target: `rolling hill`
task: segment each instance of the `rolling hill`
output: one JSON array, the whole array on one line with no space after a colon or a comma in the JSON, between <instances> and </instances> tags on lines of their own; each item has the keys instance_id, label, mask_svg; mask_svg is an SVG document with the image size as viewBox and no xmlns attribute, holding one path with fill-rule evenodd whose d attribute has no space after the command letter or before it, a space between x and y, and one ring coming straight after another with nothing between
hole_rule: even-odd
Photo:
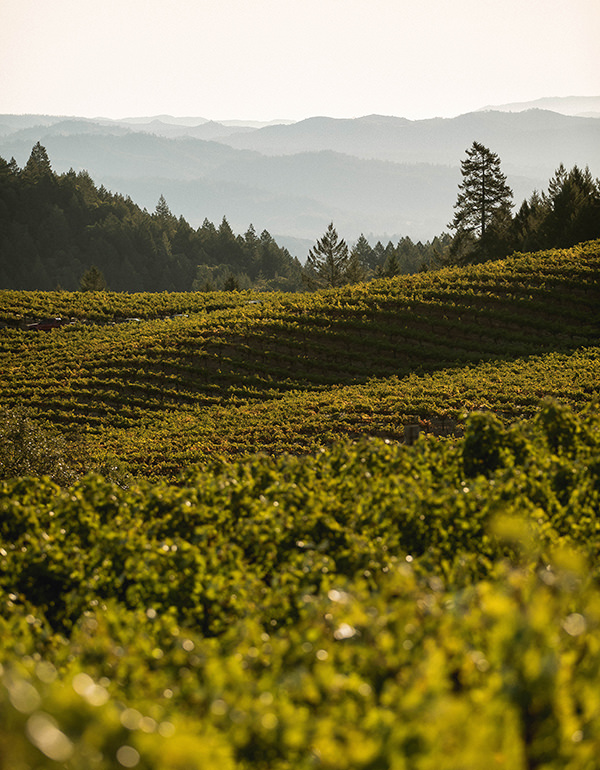
<instances>
[{"instance_id":1,"label":"rolling hill","mask_svg":"<svg viewBox=\"0 0 600 770\"><path fill-rule=\"evenodd\" d=\"M381 435L400 440L407 422L421 423L424 430L441 433L456 429L465 410L488 407L510 419L534 413L543 395L552 395L575 407L593 400L599 389L598 327L600 244L596 241L572 249L543 252L465 268L451 268L306 295L244 292L149 294L58 292L0 292L4 324L0 365L5 373L0 397L5 405L28 405L65 430L84 429L93 454L108 446L138 474L176 474L189 463L203 462L215 453L242 456L256 452L305 452L344 436ZM73 319L73 323L47 334L18 329L29 320L56 316Z\"/></svg>"}]
</instances>

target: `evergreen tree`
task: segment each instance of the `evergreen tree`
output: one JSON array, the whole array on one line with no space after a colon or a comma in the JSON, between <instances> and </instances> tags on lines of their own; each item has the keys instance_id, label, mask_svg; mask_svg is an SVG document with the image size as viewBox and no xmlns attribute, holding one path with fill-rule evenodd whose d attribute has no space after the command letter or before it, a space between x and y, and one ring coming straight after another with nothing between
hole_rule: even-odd
<instances>
[{"instance_id":1,"label":"evergreen tree","mask_svg":"<svg viewBox=\"0 0 600 770\"><path fill-rule=\"evenodd\" d=\"M247 268L245 257L244 240L241 236L238 241L226 217L224 215L217 231L214 246L214 253L217 263L224 264L231 266L232 273Z\"/></svg>"},{"instance_id":2,"label":"evergreen tree","mask_svg":"<svg viewBox=\"0 0 600 770\"><path fill-rule=\"evenodd\" d=\"M210 266L206 264L199 264L196 269L196 275L191 286L192 291L197 291L208 292L217 290L217 274L218 268L215 266Z\"/></svg>"},{"instance_id":3,"label":"evergreen tree","mask_svg":"<svg viewBox=\"0 0 600 770\"><path fill-rule=\"evenodd\" d=\"M462 182L459 186L459 193L455 206L455 214L449 227L456 231L453 246L454 255L460 261L470 261L483 258L489 254L497 257L500 244L510 222L510 215L512 204L512 191L506 182L506 176L501 172L499 156L480 143L474 141L471 147L466 151L467 157L461 163Z\"/></svg>"},{"instance_id":4,"label":"evergreen tree","mask_svg":"<svg viewBox=\"0 0 600 770\"><path fill-rule=\"evenodd\" d=\"M543 226L545 242L551 247L569 247L579 242L600 237L600 181L594 180L587 166L583 171L576 165L568 173L561 163L549 184L547 200L549 210Z\"/></svg>"},{"instance_id":5,"label":"evergreen tree","mask_svg":"<svg viewBox=\"0 0 600 770\"><path fill-rule=\"evenodd\" d=\"M349 284L354 284L364 282L367 278L367 270L362 262L359 251L353 248L350 253L345 274L345 282Z\"/></svg>"},{"instance_id":6,"label":"evergreen tree","mask_svg":"<svg viewBox=\"0 0 600 770\"><path fill-rule=\"evenodd\" d=\"M84 273L80 280L79 287L80 291L104 291L107 289L107 285L103 275L97 267L93 265Z\"/></svg>"},{"instance_id":7,"label":"evergreen tree","mask_svg":"<svg viewBox=\"0 0 600 770\"><path fill-rule=\"evenodd\" d=\"M344 240L340 240L332 221L325 234L309 252L306 265L307 276L309 284L330 288L340 287L345 281L345 274L349 257L347 244Z\"/></svg>"},{"instance_id":8,"label":"evergreen tree","mask_svg":"<svg viewBox=\"0 0 600 770\"><path fill-rule=\"evenodd\" d=\"M223 289L226 291L238 291L240 287L238 281L234 275L230 273L227 277L224 282Z\"/></svg>"},{"instance_id":9,"label":"evergreen tree","mask_svg":"<svg viewBox=\"0 0 600 770\"><path fill-rule=\"evenodd\" d=\"M253 224L250 224L244 236L244 240L248 249L252 253L254 249L257 245L259 240L254 227Z\"/></svg>"},{"instance_id":10,"label":"evergreen tree","mask_svg":"<svg viewBox=\"0 0 600 770\"><path fill-rule=\"evenodd\" d=\"M544 239L543 232L550 208L547 197L534 190L528 201L524 200L519 210L514 217L512 227L515 248L521 251L534 251L544 248Z\"/></svg>"},{"instance_id":11,"label":"evergreen tree","mask_svg":"<svg viewBox=\"0 0 600 770\"><path fill-rule=\"evenodd\" d=\"M351 251L351 257L355 254L359 263L365 271L373 270L376 266L374 251L366 238L362 232Z\"/></svg>"},{"instance_id":12,"label":"evergreen tree","mask_svg":"<svg viewBox=\"0 0 600 770\"><path fill-rule=\"evenodd\" d=\"M164 196L161 194L157 203L155 211L155 214L158 219L170 221L173 215L170 209Z\"/></svg>"},{"instance_id":13,"label":"evergreen tree","mask_svg":"<svg viewBox=\"0 0 600 770\"><path fill-rule=\"evenodd\" d=\"M379 239L373 248L372 253L372 261L373 267L377 273L377 271L383 268L387 257L386 249L383 245Z\"/></svg>"},{"instance_id":14,"label":"evergreen tree","mask_svg":"<svg viewBox=\"0 0 600 770\"><path fill-rule=\"evenodd\" d=\"M207 219L196 231L183 218L174 216L162 194L153 214L135 205L130 198L97 187L87 171L60 174L53 173L46 149L38 142L33 148L26 168L21 171L14 161L0 160L0 288L52 290L59 284L67 290L77 290L80 278L93 266L102 273L111 289L121 291L187 291L193 285L198 265L218 268L209 282L220 289L231 272L241 291L255 284L263 288L291 291L302 289L303 266L274 240L265 229L259 238L251 225L244 236L235 236L225 217L218 229ZM89 286L87 274L83 285L91 289L104 288L102 283Z\"/></svg>"},{"instance_id":15,"label":"evergreen tree","mask_svg":"<svg viewBox=\"0 0 600 770\"><path fill-rule=\"evenodd\" d=\"M378 277L393 277L400 274L402 272L401 265L395 250L393 250L388 252L384 265L378 268L377 273Z\"/></svg>"},{"instance_id":16,"label":"evergreen tree","mask_svg":"<svg viewBox=\"0 0 600 770\"><path fill-rule=\"evenodd\" d=\"M521 251L531 251L549 248L568 247L580 242L600 237L600 180L594 180L587 166L583 171L576 165L569 171L560 163L549 183L547 192L541 194L535 190L528 200L524 201L514 218L512 226L512 236L515 248Z\"/></svg>"},{"instance_id":17,"label":"evergreen tree","mask_svg":"<svg viewBox=\"0 0 600 770\"><path fill-rule=\"evenodd\" d=\"M33 147L29 158L24 169L25 176L35 180L36 179L43 176L52 176L52 170L51 165L46 148L39 141Z\"/></svg>"},{"instance_id":18,"label":"evergreen tree","mask_svg":"<svg viewBox=\"0 0 600 770\"><path fill-rule=\"evenodd\" d=\"M175 236L178 225L178 220L172 213L163 195L161 194L157 203L153 217L156 226L158 230L155 236L155 240L157 244L159 253L162 259L168 260L172 257L173 253L171 241ZM167 273L169 268L166 267Z\"/></svg>"},{"instance_id":19,"label":"evergreen tree","mask_svg":"<svg viewBox=\"0 0 600 770\"><path fill-rule=\"evenodd\" d=\"M443 266L447 264L449 252L452 242L451 236L447 233L444 233L440 236L436 236L428 246L424 259L419 268L419 272L430 267Z\"/></svg>"}]
</instances>

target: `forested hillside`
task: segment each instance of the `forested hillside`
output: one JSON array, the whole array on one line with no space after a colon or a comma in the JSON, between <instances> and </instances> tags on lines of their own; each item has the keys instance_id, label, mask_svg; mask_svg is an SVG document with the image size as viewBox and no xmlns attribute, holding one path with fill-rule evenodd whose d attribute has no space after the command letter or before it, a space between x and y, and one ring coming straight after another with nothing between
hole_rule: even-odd
<instances>
[{"instance_id":1,"label":"forested hillside","mask_svg":"<svg viewBox=\"0 0 600 770\"><path fill-rule=\"evenodd\" d=\"M0 288L45 290L87 288L108 288L114 291L175 291L239 289L298 291L308 288L300 261L279 246L267 230L258 235L251 224L243 235L235 235L225 216L218 227L207 220L195 231L184 218L173 215L164 196L160 196L152 214L136 205L130 198L108 192L103 186L97 187L87 172L55 174L44 146L37 143L23 169L0 158ZM407 235L396 242L370 244L362 234L354 246L354 264L344 277L345 283L381 276L415 272L433 263L449 246L448 234L415 244ZM101 273L102 281L89 281L89 270Z\"/></svg>"},{"instance_id":2,"label":"forested hillside","mask_svg":"<svg viewBox=\"0 0 600 770\"><path fill-rule=\"evenodd\" d=\"M268 232L257 234L251 225L244 236L235 236L225 218L218 227L207 221L195 231L182 217L175 217L162 196L152 215L129 199L97 186L86 172L55 174L45 149L38 142L22 171L15 163L0 159L0 286L7 288L53 290L58 288L77 289L83 275L93 266L101 272L109 288L116 291L188 291L196 287L202 289L221 288L229 281L231 287L257 285L264 289L296 289L300 287L300 263L277 245Z\"/></svg>"},{"instance_id":3,"label":"forested hillside","mask_svg":"<svg viewBox=\"0 0 600 770\"><path fill-rule=\"evenodd\" d=\"M97 187L87 172L55 174L46 150L38 141L23 169L0 158L0 287L19 289L110 289L120 291L172 291L244 289L296 291L349 284L439 267L443 264L477 262L503 257L517 251L569 246L600 236L600 181L593 178L589 168L558 166L545 191L536 191L512 214L514 194L501 170L499 155L475 141L461 164L462 178L453 218L449 225L454 234L443 233L424 243L404 236L395 243L370 242L362 233L350 247L337 233L332 221L324 237L309 251L305 267L265 231L258 235L251 224L243 235L235 235L225 216L218 227L207 220L195 231L183 217L175 217L162 193L152 215L128 198L108 192L103 186ZM340 199L365 192L332 173ZM387 195L379 180L372 203L377 207L378 195ZM426 198L433 192L426 184L421 191ZM310 187L316 181L308 174L304 182ZM419 196L413 188L413 203L418 203ZM292 162L303 164L298 155ZM328 248L322 247L334 235ZM359 217L368 216L365 208Z\"/></svg>"},{"instance_id":4,"label":"forested hillside","mask_svg":"<svg viewBox=\"0 0 600 770\"><path fill-rule=\"evenodd\" d=\"M278 245L266 230L258 235L251 224L244 235L235 235L225 216L218 227L207 220L195 231L184 218L173 215L164 196L160 195L153 214L141 209L130 198L110 193L102 186L98 188L86 172L54 174L46 149L37 143L23 169L0 158L0 286L4 288L45 290L85 288L108 288L115 291L174 291L244 289L298 291L309 287L299 261ZM435 262L448 247L450 239L448 235L433 238L431 242L415 243L407 236L394 243L371 245L362 234L353 248L354 264L344 277L345 284L370 278L415 272ZM101 282L88 281L90 269L101 274Z\"/></svg>"}]
</instances>

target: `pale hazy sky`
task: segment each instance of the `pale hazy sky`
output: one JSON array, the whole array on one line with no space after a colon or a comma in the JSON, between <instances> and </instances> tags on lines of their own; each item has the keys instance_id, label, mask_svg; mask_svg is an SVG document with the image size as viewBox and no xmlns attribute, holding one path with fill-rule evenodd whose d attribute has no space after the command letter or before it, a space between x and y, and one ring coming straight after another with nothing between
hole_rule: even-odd
<instances>
[{"instance_id":1,"label":"pale hazy sky","mask_svg":"<svg viewBox=\"0 0 600 770\"><path fill-rule=\"evenodd\" d=\"M356 117L373 113L419 118L456 115L490 104L536 99L545 96L600 95L600 0L265 0L0 0L0 113L33 113L117 117L165 114L222 119L299 119L312 116Z\"/></svg>"}]
</instances>

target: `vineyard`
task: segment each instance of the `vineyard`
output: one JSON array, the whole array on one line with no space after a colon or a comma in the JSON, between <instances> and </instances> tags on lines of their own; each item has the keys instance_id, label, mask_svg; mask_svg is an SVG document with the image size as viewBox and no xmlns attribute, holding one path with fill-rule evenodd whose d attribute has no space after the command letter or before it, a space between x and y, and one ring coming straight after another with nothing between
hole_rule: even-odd
<instances>
[{"instance_id":1,"label":"vineyard","mask_svg":"<svg viewBox=\"0 0 600 770\"><path fill-rule=\"evenodd\" d=\"M311 294L246 293L242 292L160 294L0 292L4 328L0 333L1 402L7 406L26 405L65 431L79 431L97 457L108 451L126 460L134 476L175 478L182 469L215 456L240 457L263 451L269 453L312 451L335 440L369 435L401 440L405 424L417 423L423 431L444 435L460 429L461 415L474 409L491 409L510 419L533 414L541 397L549 394L574 407L590 402L597 393L600 289L600 248L597 241L570 249L544 252L466 268L451 268ZM47 333L24 330L29 322L54 316L73 322Z\"/></svg>"},{"instance_id":2,"label":"vineyard","mask_svg":"<svg viewBox=\"0 0 600 770\"><path fill-rule=\"evenodd\" d=\"M0 480L0 770L310 770L489 770L596 770L600 753L600 241L568 249L520 255L492 263L429 272L312 294L230 292L162 294L0 292L0 401L8 415L25 406L29 419L81 449L77 480L62 486L46 476ZM46 332L28 328L28 323L60 317L66 323ZM103 473L113 462L123 473Z\"/></svg>"}]
</instances>

